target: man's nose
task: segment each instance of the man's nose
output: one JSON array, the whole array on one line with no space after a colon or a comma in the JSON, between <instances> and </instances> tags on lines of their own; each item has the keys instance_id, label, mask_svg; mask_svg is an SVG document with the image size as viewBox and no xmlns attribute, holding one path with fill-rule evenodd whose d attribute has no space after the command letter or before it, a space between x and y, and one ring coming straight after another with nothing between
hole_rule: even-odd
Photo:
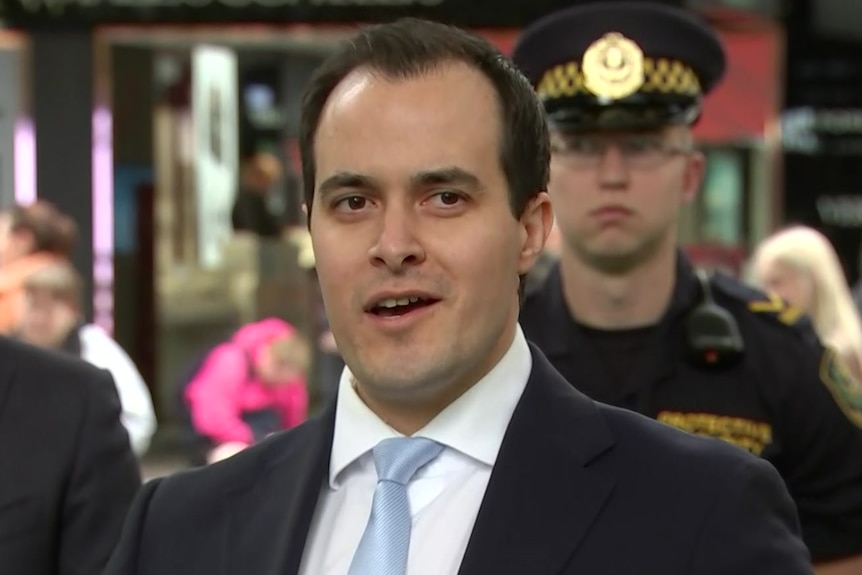
<instances>
[{"instance_id":1,"label":"man's nose","mask_svg":"<svg viewBox=\"0 0 862 575\"><path fill-rule=\"evenodd\" d=\"M379 231L375 242L369 251L369 257L374 265L384 265L394 272L402 271L405 267L421 263L425 258L425 253L417 234L419 223L416 216L409 208L392 206L385 208L380 223Z\"/></svg>"},{"instance_id":2,"label":"man's nose","mask_svg":"<svg viewBox=\"0 0 862 575\"><path fill-rule=\"evenodd\" d=\"M606 190L617 190L626 188L629 182L629 169L624 156L618 145L612 143L606 146L599 161L598 172L599 187Z\"/></svg>"}]
</instances>

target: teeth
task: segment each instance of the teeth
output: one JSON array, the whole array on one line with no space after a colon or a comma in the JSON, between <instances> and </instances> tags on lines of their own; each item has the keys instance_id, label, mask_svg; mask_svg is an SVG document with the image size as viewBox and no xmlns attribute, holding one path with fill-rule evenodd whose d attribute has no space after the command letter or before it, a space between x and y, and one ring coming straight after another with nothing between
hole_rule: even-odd
<instances>
[{"instance_id":1,"label":"teeth","mask_svg":"<svg viewBox=\"0 0 862 575\"><path fill-rule=\"evenodd\" d=\"M394 308L400 306L405 306L410 304L419 302L421 298L417 296L410 296L412 297L400 298L391 298L383 300L379 303L377 307L388 308Z\"/></svg>"}]
</instances>

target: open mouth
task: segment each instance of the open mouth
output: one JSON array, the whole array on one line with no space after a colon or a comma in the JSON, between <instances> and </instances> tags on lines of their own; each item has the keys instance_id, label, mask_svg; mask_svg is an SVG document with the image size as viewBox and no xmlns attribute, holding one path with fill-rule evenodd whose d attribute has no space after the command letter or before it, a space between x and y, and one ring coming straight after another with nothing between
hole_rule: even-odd
<instances>
[{"instance_id":1,"label":"open mouth","mask_svg":"<svg viewBox=\"0 0 862 575\"><path fill-rule=\"evenodd\" d=\"M406 296L408 297L388 298L382 300L370 308L369 312L379 317L393 317L402 316L437 303L440 300L418 296Z\"/></svg>"}]
</instances>

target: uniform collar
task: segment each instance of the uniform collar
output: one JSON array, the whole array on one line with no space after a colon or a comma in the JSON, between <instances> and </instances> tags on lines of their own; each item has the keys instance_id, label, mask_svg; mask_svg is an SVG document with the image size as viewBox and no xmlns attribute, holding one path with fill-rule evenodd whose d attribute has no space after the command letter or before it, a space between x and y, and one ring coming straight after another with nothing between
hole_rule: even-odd
<instances>
[{"instance_id":1,"label":"uniform collar","mask_svg":"<svg viewBox=\"0 0 862 575\"><path fill-rule=\"evenodd\" d=\"M564 354L569 352L574 342L581 341L580 329L565 300L559 262L557 262L550 271L544 283L531 294L531 299L536 298L535 304L542 310L542 324L548 326L543 332L549 336L547 338L540 334L533 338L543 351L549 355ZM693 307L698 298L699 288L692 264L683 250L677 249L675 279L671 302L659 323L663 324L673 320Z\"/></svg>"}]
</instances>

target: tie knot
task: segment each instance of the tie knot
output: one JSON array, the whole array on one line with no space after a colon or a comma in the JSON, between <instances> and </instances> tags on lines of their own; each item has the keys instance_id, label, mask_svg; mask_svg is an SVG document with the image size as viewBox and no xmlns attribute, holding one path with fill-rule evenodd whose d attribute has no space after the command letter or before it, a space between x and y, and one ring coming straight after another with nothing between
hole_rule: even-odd
<instances>
[{"instance_id":1,"label":"tie knot","mask_svg":"<svg viewBox=\"0 0 862 575\"><path fill-rule=\"evenodd\" d=\"M379 480L390 481L404 485L408 484L419 469L434 459L441 453L443 446L435 441L425 438L400 437L383 440L374 447L373 454Z\"/></svg>"}]
</instances>

